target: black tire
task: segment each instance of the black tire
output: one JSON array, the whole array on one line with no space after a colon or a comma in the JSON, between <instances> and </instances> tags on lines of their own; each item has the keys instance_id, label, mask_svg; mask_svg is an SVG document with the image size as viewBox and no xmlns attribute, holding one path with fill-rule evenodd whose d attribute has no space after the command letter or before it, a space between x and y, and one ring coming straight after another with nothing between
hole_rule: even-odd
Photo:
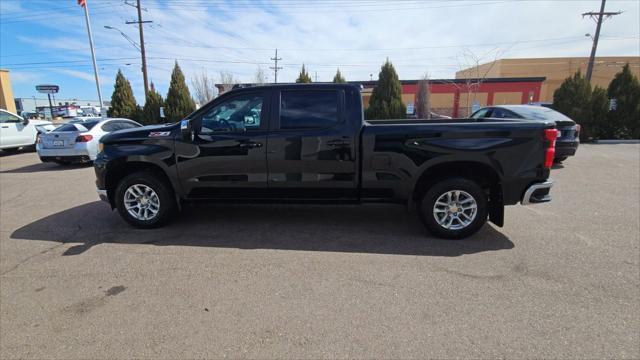
<instances>
[{"instance_id":1,"label":"black tire","mask_svg":"<svg viewBox=\"0 0 640 360\"><path fill-rule=\"evenodd\" d=\"M443 179L434 184L428 189L419 205L420 215L423 222L430 233L438 237L448 239L462 239L472 235L478 231L487 222L488 208L487 196L482 188L475 182L465 178L456 177ZM439 224L434 213L434 207L437 200L443 195L456 190L461 191L471 196L476 204L476 210L475 215L469 224L459 229L449 229L444 226ZM450 223L451 225L462 226L462 221L456 220L457 224ZM445 215L442 219L448 219Z\"/></svg>"},{"instance_id":2,"label":"black tire","mask_svg":"<svg viewBox=\"0 0 640 360\"><path fill-rule=\"evenodd\" d=\"M156 172L150 171L141 171L129 175L123 178L118 184L114 193L116 206L119 213L124 220L135 227L142 228L152 228L159 227L165 224L170 220L176 209L176 203L172 188ZM159 199L159 209L157 213L153 218L146 220L138 219L128 212L125 206L125 193L131 186L137 184L142 184L152 189L157 195Z\"/></svg>"}]
</instances>

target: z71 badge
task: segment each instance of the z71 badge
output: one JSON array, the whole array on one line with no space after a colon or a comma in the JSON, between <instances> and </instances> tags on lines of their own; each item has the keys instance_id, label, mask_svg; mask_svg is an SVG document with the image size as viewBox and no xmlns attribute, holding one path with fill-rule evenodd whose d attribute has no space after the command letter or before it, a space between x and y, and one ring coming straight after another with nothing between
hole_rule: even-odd
<instances>
[{"instance_id":1,"label":"z71 badge","mask_svg":"<svg viewBox=\"0 0 640 360\"><path fill-rule=\"evenodd\" d=\"M162 132L150 132L148 136L149 137L166 137L170 135L172 133L169 131L166 131Z\"/></svg>"}]
</instances>

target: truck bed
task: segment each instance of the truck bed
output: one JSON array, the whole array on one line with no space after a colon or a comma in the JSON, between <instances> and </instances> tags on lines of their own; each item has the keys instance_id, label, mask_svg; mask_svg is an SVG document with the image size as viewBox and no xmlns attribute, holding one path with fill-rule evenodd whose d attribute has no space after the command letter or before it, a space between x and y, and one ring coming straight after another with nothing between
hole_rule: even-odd
<instances>
[{"instance_id":1,"label":"truck bed","mask_svg":"<svg viewBox=\"0 0 640 360\"><path fill-rule=\"evenodd\" d=\"M515 119L463 119L372 120L366 121L361 133L362 161L362 187L364 193L381 194L390 194L401 199L408 197L418 179L425 169L442 164L459 164L464 167L468 164L485 164L496 171L503 189L505 204L514 204L519 201L525 188L530 184L547 178L550 171L542 166L545 154L544 129L556 127L554 122L534 121Z\"/></svg>"}]
</instances>

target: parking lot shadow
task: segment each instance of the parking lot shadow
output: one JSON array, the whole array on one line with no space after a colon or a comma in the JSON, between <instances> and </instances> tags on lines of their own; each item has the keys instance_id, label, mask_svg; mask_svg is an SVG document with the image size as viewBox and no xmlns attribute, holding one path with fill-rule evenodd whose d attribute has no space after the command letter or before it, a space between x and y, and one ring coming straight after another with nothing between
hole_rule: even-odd
<instances>
[{"instance_id":1,"label":"parking lot shadow","mask_svg":"<svg viewBox=\"0 0 640 360\"><path fill-rule=\"evenodd\" d=\"M71 208L35 221L14 231L10 237L15 240L40 240L79 244L69 248L63 255L78 255L99 244L114 243L162 246L192 246L249 249L263 249L363 253L438 256L457 256L482 252L511 249L515 246L507 237L489 225L484 226L480 231L469 239L454 241L439 240L426 233L416 214L407 212L403 206L393 205L341 205L265 205L231 204L186 206L174 222L160 229L144 230L132 228L104 203L97 201Z\"/></svg>"},{"instance_id":2,"label":"parking lot shadow","mask_svg":"<svg viewBox=\"0 0 640 360\"><path fill-rule=\"evenodd\" d=\"M0 173L30 173L39 172L60 171L78 169L87 168L92 166L92 164L75 164L61 165L53 163L37 163L17 168L8 170L0 171Z\"/></svg>"}]
</instances>

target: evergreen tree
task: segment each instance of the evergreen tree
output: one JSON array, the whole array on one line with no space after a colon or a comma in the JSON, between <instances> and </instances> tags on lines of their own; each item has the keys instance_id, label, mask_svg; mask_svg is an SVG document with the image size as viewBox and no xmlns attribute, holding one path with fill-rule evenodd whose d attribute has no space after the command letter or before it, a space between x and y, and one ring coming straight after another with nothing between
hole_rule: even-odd
<instances>
[{"instance_id":1,"label":"evergreen tree","mask_svg":"<svg viewBox=\"0 0 640 360\"><path fill-rule=\"evenodd\" d=\"M346 82L345 78L342 75L339 69L337 69L337 71L333 79L333 83L346 83Z\"/></svg>"},{"instance_id":2,"label":"evergreen tree","mask_svg":"<svg viewBox=\"0 0 640 360\"><path fill-rule=\"evenodd\" d=\"M589 141L590 139L611 138L610 134L614 133L614 127L610 126L611 122L608 119L608 114L609 100L607 96L606 90L596 85L592 92L590 102L590 112L588 122L592 128L590 128L580 123L578 119L573 119L579 122L582 127L580 134L580 139L583 141Z\"/></svg>"},{"instance_id":3,"label":"evergreen tree","mask_svg":"<svg viewBox=\"0 0 640 360\"><path fill-rule=\"evenodd\" d=\"M369 101L369 106L365 113L367 119L396 119L405 118L406 114L406 108L401 97L401 84L397 74L391 62L387 59L382 67L378 77L378 81L377 85L373 90L372 94Z\"/></svg>"},{"instance_id":4,"label":"evergreen tree","mask_svg":"<svg viewBox=\"0 0 640 360\"><path fill-rule=\"evenodd\" d=\"M311 78L305 68L304 64L303 63L301 71L298 78L296 79L296 83L310 83L312 82Z\"/></svg>"},{"instance_id":5,"label":"evergreen tree","mask_svg":"<svg viewBox=\"0 0 640 360\"><path fill-rule=\"evenodd\" d=\"M135 98L129 81L124 76L120 69L117 71L116 80L113 93L111 99L111 106L108 110L107 115L110 117L116 117L127 118L135 120L137 119L137 107Z\"/></svg>"},{"instance_id":6,"label":"evergreen tree","mask_svg":"<svg viewBox=\"0 0 640 360\"><path fill-rule=\"evenodd\" d=\"M189 92L189 90L186 84L184 76L176 60L172 74L170 84L165 103L166 105L165 113L167 121L172 122L179 121L195 110L195 104Z\"/></svg>"},{"instance_id":7,"label":"evergreen tree","mask_svg":"<svg viewBox=\"0 0 640 360\"><path fill-rule=\"evenodd\" d=\"M164 101L161 95L156 91L153 83L151 83L151 87L146 98L145 104L142 113L142 121L145 125L152 124L162 123L164 121L160 116L160 108L164 106Z\"/></svg>"},{"instance_id":8,"label":"evergreen tree","mask_svg":"<svg viewBox=\"0 0 640 360\"><path fill-rule=\"evenodd\" d=\"M632 74L628 63L626 64L621 72L617 73L609 85L607 93L609 98L615 102L615 109L609 112L609 120L616 129L616 133L611 135L615 137L630 138L640 139L640 84L637 77Z\"/></svg>"},{"instance_id":9,"label":"evergreen tree","mask_svg":"<svg viewBox=\"0 0 640 360\"><path fill-rule=\"evenodd\" d=\"M578 71L573 76L566 79L554 93L553 100L553 108L574 120L582 126L582 135L585 140L589 137L598 137L597 129L600 127L597 123L606 119L596 119L592 116L591 101L592 93L590 84Z\"/></svg>"}]
</instances>

